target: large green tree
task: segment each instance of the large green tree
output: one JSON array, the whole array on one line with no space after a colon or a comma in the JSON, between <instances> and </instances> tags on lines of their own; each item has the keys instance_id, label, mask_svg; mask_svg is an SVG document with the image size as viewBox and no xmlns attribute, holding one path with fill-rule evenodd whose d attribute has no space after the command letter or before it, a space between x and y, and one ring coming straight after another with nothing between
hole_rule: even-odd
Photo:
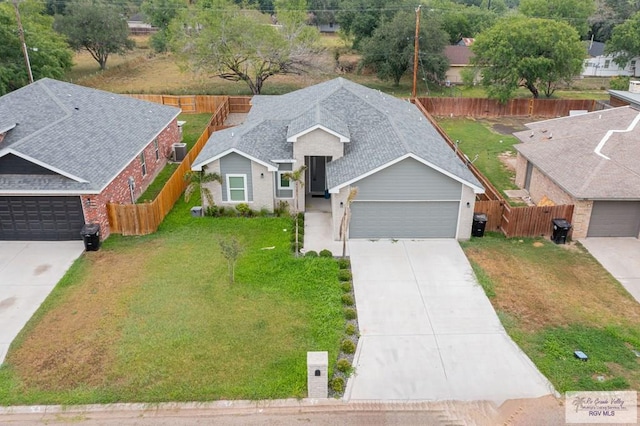
<instances>
[{"instance_id":1,"label":"large green tree","mask_svg":"<svg viewBox=\"0 0 640 426\"><path fill-rule=\"evenodd\" d=\"M126 18L118 7L108 3L99 1L80 0L66 5L65 14L56 17L55 26L58 31L66 36L71 47L76 50L86 49L97 62L102 70L106 69L108 57L112 54L121 54L133 48L134 42L128 38L129 34Z\"/></svg>"},{"instance_id":2,"label":"large green tree","mask_svg":"<svg viewBox=\"0 0 640 426\"><path fill-rule=\"evenodd\" d=\"M179 14L180 10L186 8L186 2L183 0L145 0L140 7L150 23L159 30L151 36L151 44L156 52L164 52L168 50L168 45L170 37L169 30L170 22Z\"/></svg>"},{"instance_id":3,"label":"large green tree","mask_svg":"<svg viewBox=\"0 0 640 426\"><path fill-rule=\"evenodd\" d=\"M482 82L490 96L504 102L511 98L518 87L526 87L536 99L541 89L547 97L552 95L559 83L567 81L580 73L586 52L577 32L574 28L563 22L545 19L522 17L509 17L501 20L488 30L479 35L471 48L475 54L474 61L475 65L481 68Z\"/></svg>"},{"instance_id":4,"label":"large green tree","mask_svg":"<svg viewBox=\"0 0 640 426\"><path fill-rule=\"evenodd\" d=\"M408 0L341 0L340 9L337 14L337 18L341 31L353 38L353 46L356 50L360 47L360 43L365 39L372 36L376 28L383 23L392 19L401 10L410 11L414 10L416 5Z\"/></svg>"},{"instance_id":5,"label":"large green tree","mask_svg":"<svg viewBox=\"0 0 640 426\"><path fill-rule=\"evenodd\" d=\"M467 6L455 2L451 0L430 0L425 7L428 9L433 9L433 13L441 15L442 27L449 35L449 40L451 44L455 44L463 37L474 37L481 32L494 24L499 14L487 8L483 8L476 6Z\"/></svg>"},{"instance_id":6,"label":"large green tree","mask_svg":"<svg viewBox=\"0 0 640 426\"><path fill-rule=\"evenodd\" d=\"M611 38L606 44L604 52L615 55L614 62L622 67L626 66L629 61L636 57L640 56L640 12L636 12L630 19L614 28L612 34Z\"/></svg>"},{"instance_id":7,"label":"large green tree","mask_svg":"<svg viewBox=\"0 0 640 426\"><path fill-rule=\"evenodd\" d=\"M25 44L27 45L34 80L46 77L61 79L72 66L72 52L68 47L63 37L56 33L53 29L53 18L42 14L44 5L34 0L30 0L19 4L21 19L24 29ZM28 84L28 73L21 47L15 10L13 5L8 3L0 3L0 95L4 94Z\"/></svg>"},{"instance_id":8,"label":"large green tree","mask_svg":"<svg viewBox=\"0 0 640 426\"><path fill-rule=\"evenodd\" d=\"M270 25L256 17L256 13L249 13L224 0L212 0L207 3L199 3L183 12L172 24L172 48L184 64L194 71L201 71L231 81L241 81L247 84L253 94L260 94L264 83L270 77L280 74L300 74L312 63L312 56L318 36L318 30L306 24L306 2L302 0L281 0L276 2L278 26Z\"/></svg>"},{"instance_id":9,"label":"large green tree","mask_svg":"<svg viewBox=\"0 0 640 426\"><path fill-rule=\"evenodd\" d=\"M596 11L595 0L520 0L519 11L526 16L537 18L553 19L565 22L577 29L582 36L586 35L589 28L587 19Z\"/></svg>"},{"instance_id":10,"label":"large green tree","mask_svg":"<svg viewBox=\"0 0 640 426\"><path fill-rule=\"evenodd\" d=\"M414 44L416 24L416 13L404 12L399 12L393 19L377 27L372 36L362 43L363 64L374 68L379 78L385 80L391 79L397 87L401 78L413 64L414 56ZM448 35L441 27L437 15L433 14L428 14L422 12L419 41L420 61L419 66L425 77L432 81L443 81L449 63L443 53L444 47L447 43Z\"/></svg>"}]
</instances>

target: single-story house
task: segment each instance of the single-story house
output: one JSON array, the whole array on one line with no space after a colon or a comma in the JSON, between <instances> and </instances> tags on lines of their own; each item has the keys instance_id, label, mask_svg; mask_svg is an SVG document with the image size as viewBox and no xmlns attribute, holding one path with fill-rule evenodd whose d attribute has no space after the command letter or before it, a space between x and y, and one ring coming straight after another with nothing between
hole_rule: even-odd
<instances>
[{"instance_id":1,"label":"single-story house","mask_svg":"<svg viewBox=\"0 0 640 426\"><path fill-rule=\"evenodd\" d=\"M608 90L610 96L609 105L615 107L630 105L636 108L640 109L640 81L636 81L632 80L629 85L629 90L625 91L621 90Z\"/></svg>"},{"instance_id":2,"label":"single-story house","mask_svg":"<svg viewBox=\"0 0 640 426\"><path fill-rule=\"evenodd\" d=\"M214 172L221 175L223 184L209 183L216 204L226 206L248 203L251 209L272 209L283 201L293 207L297 201L300 211L305 211L306 197L330 197L334 239L339 239L339 228L350 189L357 186L359 192L351 207L350 238L469 238L472 224L475 196L484 191L483 187L423 114L411 103L343 79L339 78L281 96L254 96L248 118L242 125L213 133L192 166L195 171ZM295 200L294 183L286 178L285 173L307 165L303 180L304 195Z\"/></svg>"},{"instance_id":3,"label":"single-story house","mask_svg":"<svg viewBox=\"0 0 640 426\"><path fill-rule=\"evenodd\" d=\"M628 63L625 67L618 66L614 61L615 55L608 55L604 53L605 47L605 43L599 42L587 42L587 48L588 58L584 60L583 69L581 75L585 77L592 76L606 77L621 76L636 76L640 75L640 69L636 70L636 64L640 58L635 58Z\"/></svg>"},{"instance_id":4,"label":"single-story house","mask_svg":"<svg viewBox=\"0 0 640 426\"><path fill-rule=\"evenodd\" d=\"M529 130L513 133L522 143L514 146L517 151L516 184L528 190L534 202L538 202L545 196L557 204L571 204L575 205L573 217L569 219L573 226L573 238L596 237L638 237L640 230L640 156L640 110L627 106L527 124Z\"/></svg>"},{"instance_id":5,"label":"single-story house","mask_svg":"<svg viewBox=\"0 0 640 426\"><path fill-rule=\"evenodd\" d=\"M451 83L462 83L463 81L461 73L462 70L472 67L471 62L471 58L473 57L473 53L467 45L450 45L445 47L444 54L447 58L449 62L449 68L446 73L446 80Z\"/></svg>"},{"instance_id":6,"label":"single-story house","mask_svg":"<svg viewBox=\"0 0 640 426\"><path fill-rule=\"evenodd\" d=\"M110 233L106 206L108 202L133 203L165 165L173 144L181 140L176 119L180 112L178 108L165 106L55 80L45 78L0 97L0 240L72 240L81 238L80 233L84 223L97 223L101 225L101 237L106 238Z\"/></svg>"}]
</instances>

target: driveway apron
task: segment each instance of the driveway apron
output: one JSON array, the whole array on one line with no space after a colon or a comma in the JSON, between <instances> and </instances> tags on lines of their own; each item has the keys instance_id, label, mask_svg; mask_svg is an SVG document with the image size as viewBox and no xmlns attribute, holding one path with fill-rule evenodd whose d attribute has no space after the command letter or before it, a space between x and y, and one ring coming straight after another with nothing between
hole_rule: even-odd
<instances>
[{"instance_id":1,"label":"driveway apron","mask_svg":"<svg viewBox=\"0 0 640 426\"><path fill-rule=\"evenodd\" d=\"M499 403L508 399L537 397L553 393L553 387L506 333L489 301L476 280L471 267L456 240L386 241L353 240L349 242L357 309L361 336L354 360L355 373L348 383L345 398L351 400L489 400Z\"/></svg>"},{"instance_id":2,"label":"driveway apron","mask_svg":"<svg viewBox=\"0 0 640 426\"><path fill-rule=\"evenodd\" d=\"M9 345L28 321L75 260L83 253L84 247L82 241L44 242L24 241L26 242L0 241L0 364L4 361Z\"/></svg>"}]
</instances>

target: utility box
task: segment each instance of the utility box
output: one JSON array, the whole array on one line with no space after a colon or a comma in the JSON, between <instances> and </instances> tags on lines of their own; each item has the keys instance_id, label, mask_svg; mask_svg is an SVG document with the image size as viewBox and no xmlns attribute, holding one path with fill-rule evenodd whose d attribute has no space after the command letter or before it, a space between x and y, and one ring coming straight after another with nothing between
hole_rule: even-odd
<instances>
[{"instance_id":1,"label":"utility box","mask_svg":"<svg viewBox=\"0 0 640 426\"><path fill-rule=\"evenodd\" d=\"M484 235L486 224L488 219L487 216L488 215L475 213L473 216L472 230L471 235L475 237L483 237Z\"/></svg>"},{"instance_id":2,"label":"utility box","mask_svg":"<svg viewBox=\"0 0 640 426\"><path fill-rule=\"evenodd\" d=\"M328 353L326 350L321 352L307 352L307 376L308 398L328 398Z\"/></svg>"},{"instance_id":3,"label":"utility box","mask_svg":"<svg viewBox=\"0 0 640 426\"><path fill-rule=\"evenodd\" d=\"M100 225L97 223L91 223L89 224L85 224L82 228L81 233L86 251L97 251L100 246Z\"/></svg>"},{"instance_id":4,"label":"utility box","mask_svg":"<svg viewBox=\"0 0 640 426\"><path fill-rule=\"evenodd\" d=\"M187 154L187 144L185 143L175 143L172 145L173 153L173 160L176 162L182 162L186 156Z\"/></svg>"},{"instance_id":5,"label":"utility box","mask_svg":"<svg viewBox=\"0 0 640 426\"><path fill-rule=\"evenodd\" d=\"M194 217L202 217L203 215L203 207L201 206L195 206L191 208L191 216Z\"/></svg>"},{"instance_id":6,"label":"utility box","mask_svg":"<svg viewBox=\"0 0 640 426\"><path fill-rule=\"evenodd\" d=\"M571 228L571 224L565 219L557 218L552 220L553 227L552 230L552 234L551 238L554 243L559 244L565 244L567 239L568 234Z\"/></svg>"}]
</instances>

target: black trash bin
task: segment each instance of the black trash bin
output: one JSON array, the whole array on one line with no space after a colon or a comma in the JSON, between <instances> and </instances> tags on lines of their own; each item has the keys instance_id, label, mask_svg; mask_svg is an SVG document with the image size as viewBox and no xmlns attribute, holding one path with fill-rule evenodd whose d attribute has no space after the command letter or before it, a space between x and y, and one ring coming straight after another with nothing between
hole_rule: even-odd
<instances>
[{"instance_id":1,"label":"black trash bin","mask_svg":"<svg viewBox=\"0 0 640 426\"><path fill-rule=\"evenodd\" d=\"M486 225L487 221L487 215L483 214L475 213L473 216L472 232L471 235L475 237L483 237L484 235Z\"/></svg>"},{"instance_id":2,"label":"black trash bin","mask_svg":"<svg viewBox=\"0 0 640 426\"><path fill-rule=\"evenodd\" d=\"M568 234L571 228L571 224L565 219L561 218L556 218L552 220L553 227L551 239L554 243L559 244L565 244L567 239Z\"/></svg>"},{"instance_id":3,"label":"black trash bin","mask_svg":"<svg viewBox=\"0 0 640 426\"><path fill-rule=\"evenodd\" d=\"M100 225L96 223L92 223L84 225L81 231L81 235L83 239L86 252L87 251L97 251L100 246Z\"/></svg>"}]
</instances>

